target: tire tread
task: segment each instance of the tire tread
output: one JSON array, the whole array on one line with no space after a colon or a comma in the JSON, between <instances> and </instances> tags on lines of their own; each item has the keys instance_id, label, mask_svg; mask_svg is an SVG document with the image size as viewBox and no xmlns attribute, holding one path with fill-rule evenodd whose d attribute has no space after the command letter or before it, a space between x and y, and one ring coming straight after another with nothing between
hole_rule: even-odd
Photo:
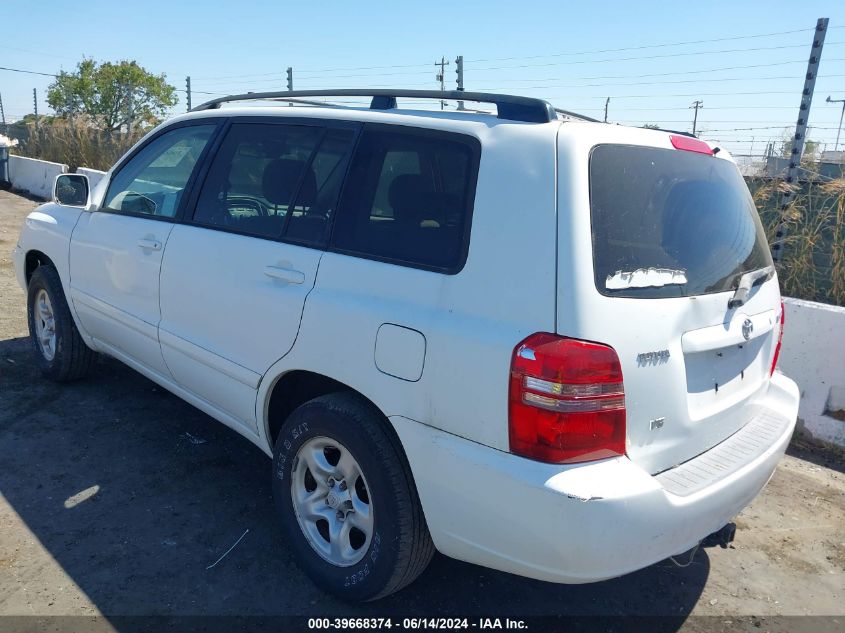
<instances>
[{"instance_id":1,"label":"tire tread","mask_svg":"<svg viewBox=\"0 0 845 633\"><path fill-rule=\"evenodd\" d=\"M63 289L60 277L56 269L50 265L41 265L35 270L29 283L30 301L34 285L39 285L48 291L54 311L57 330L57 349L53 364L42 363L42 373L46 377L57 382L68 382L83 378L89 374L96 359L96 353L88 347L82 338L73 320ZM37 354L44 360L34 336L31 313L29 317L32 340Z\"/></svg>"},{"instance_id":2,"label":"tire tread","mask_svg":"<svg viewBox=\"0 0 845 633\"><path fill-rule=\"evenodd\" d=\"M400 498L401 507L395 520L401 535L401 548L392 576L381 591L367 600L377 600L400 590L414 581L428 566L435 552L435 547L429 533L410 467L399 439L381 412L361 396L351 392L341 392L320 396L302 406L324 406L342 415L352 418L359 428L366 433L376 452L381 455L384 468L382 475L388 477L392 488L409 491L409 496Z\"/></svg>"}]
</instances>

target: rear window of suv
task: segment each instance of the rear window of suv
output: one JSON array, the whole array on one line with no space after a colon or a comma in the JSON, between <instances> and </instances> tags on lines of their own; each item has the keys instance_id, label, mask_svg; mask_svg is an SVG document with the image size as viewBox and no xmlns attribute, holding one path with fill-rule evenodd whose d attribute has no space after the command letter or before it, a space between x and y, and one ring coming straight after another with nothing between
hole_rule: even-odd
<instances>
[{"instance_id":1,"label":"rear window of suv","mask_svg":"<svg viewBox=\"0 0 845 633\"><path fill-rule=\"evenodd\" d=\"M595 281L598 292L608 296L643 298L679 297L722 292L734 289L743 273L770 266L772 261L765 235L748 188L735 165L729 161L694 152L636 146L607 144L594 147L590 160L590 193Z\"/></svg>"}]
</instances>

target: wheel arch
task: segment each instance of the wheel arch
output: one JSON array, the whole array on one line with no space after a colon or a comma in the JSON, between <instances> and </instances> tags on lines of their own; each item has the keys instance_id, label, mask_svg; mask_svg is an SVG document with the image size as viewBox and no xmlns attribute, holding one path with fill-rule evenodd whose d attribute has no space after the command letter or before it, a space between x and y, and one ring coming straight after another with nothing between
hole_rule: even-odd
<instances>
[{"instance_id":1,"label":"wheel arch","mask_svg":"<svg viewBox=\"0 0 845 633\"><path fill-rule=\"evenodd\" d=\"M27 284L28 285L35 270L40 266L45 265L49 265L57 269L52 259L40 250L36 249L31 249L26 252L24 262L24 277Z\"/></svg>"},{"instance_id":2,"label":"wheel arch","mask_svg":"<svg viewBox=\"0 0 845 633\"><path fill-rule=\"evenodd\" d=\"M381 417L385 426L394 437L399 447L402 447L401 442L387 415L375 402L359 389L342 381L314 371L302 369L289 369L279 374L269 382L263 402L260 420L271 453L280 428L289 415L299 406L317 397L331 393L344 392L353 393L368 403Z\"/></svg>"}]
</instances>

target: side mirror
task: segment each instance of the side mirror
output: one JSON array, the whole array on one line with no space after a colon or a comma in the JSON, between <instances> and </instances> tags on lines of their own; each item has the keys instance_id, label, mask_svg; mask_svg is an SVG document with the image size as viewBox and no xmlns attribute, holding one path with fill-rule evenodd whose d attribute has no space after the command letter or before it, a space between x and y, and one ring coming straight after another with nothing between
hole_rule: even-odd
<instances>
[{"instance_id":1,"label":"side mirror","mask_svg":"<svg viewBox=\"0 0 845 633\"><path fill-rule=\"evenodd\" d=\"M53 198L55 202L63 206L84 207L88 206L89 196L89 183L87 175L77 174L62 174L56 177L53 193Z\"/></svg>"}]
</instances>

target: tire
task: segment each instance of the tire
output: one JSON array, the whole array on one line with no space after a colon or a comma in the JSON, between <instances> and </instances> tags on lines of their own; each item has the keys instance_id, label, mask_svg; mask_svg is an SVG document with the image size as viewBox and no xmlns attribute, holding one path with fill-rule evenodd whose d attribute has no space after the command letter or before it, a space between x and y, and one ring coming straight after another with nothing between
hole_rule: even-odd
<instances>
[{"instance_id":1,"label":"tire","mask_svg":"<svg viewBox=\"0 0 845 633\"><path fill-rule=\"evenodd\" d=\"M41 265L34 271L28 286L28 300L27 305L29 333L41 372L44 377L57 382L65 382L79 379L88 375L96 358L95 352L88 347L82 339L72 318L62 287L61 280L55 268L49 265ZM47 338L52 338L52 345L42 343L40 334ZM52 330L55 336L48 336ZM52 320L44 317L52 315ZM46 313L42 308L46 305Z\"/></svg>"},{"instance_id":2,"label":"tire","mask_svg":"<svg viewBox=\"0 0 845 633\"><path fill-rule=\"evenodd\" d=\"M387 428L388 422L369 402L353 393L336 393L315 398L296 409L282 426L275 444L273 466L273 494L284 534L300 566L318 586L344 600L355 602L375 600L398 591L412 582L424 571L435 553L408 464L398 440ZM311 494L317 499L313 506L294 500L295 496L311 498ZM312 522L306 516L311 506L323 517ZM334 541L347 556L341 561L331 545ZM342 525L339 539L332 539L331 526ZM359 468L350 471L347 453ZM360 473L349 477L348 486L343 473ZM348 511L346 518L340 522L341 513ZM332 514L338 519L330 524Z\"/></svg>"}]
</instances>

